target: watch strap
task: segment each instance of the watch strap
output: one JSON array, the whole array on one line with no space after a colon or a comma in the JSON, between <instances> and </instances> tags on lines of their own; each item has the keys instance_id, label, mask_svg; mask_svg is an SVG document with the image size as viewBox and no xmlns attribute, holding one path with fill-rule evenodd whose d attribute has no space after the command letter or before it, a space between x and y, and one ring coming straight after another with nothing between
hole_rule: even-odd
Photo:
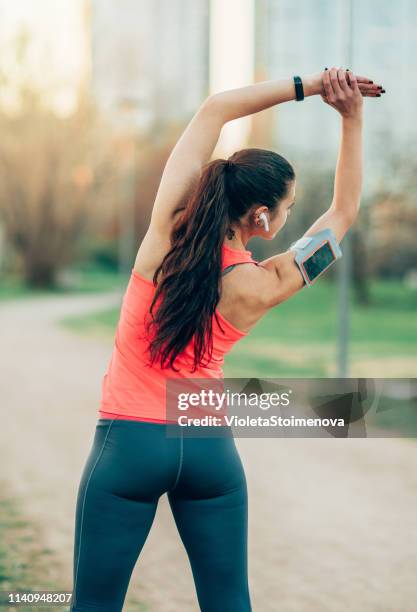
<instances>
[{"instance_id":1,"label":"watch strap","mask_svg":"<svg viewBox=\"0 0 417 612\"><path fill-rule=\"evenodd\" d=\"M293 77L295 87L296 101L300 101L304 100L304 92L303 87L302 80L300 76L297 75Z\"/></svg>"}]
</instances>

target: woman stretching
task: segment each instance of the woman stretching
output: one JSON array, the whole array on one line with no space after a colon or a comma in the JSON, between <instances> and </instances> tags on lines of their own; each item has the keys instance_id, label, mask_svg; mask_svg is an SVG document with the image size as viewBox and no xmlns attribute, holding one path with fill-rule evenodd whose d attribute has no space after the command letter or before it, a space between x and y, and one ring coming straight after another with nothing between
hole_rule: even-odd
<instances>
[{"instance_id":1,"label":"woman stretching","mask_svg":"<svg viewBox=\"0 0 417 612\"><path fill-rule=\"evenodd\" d=\"M209 161L224 123L297 98L293 78L277 79L211 95L200 107L175 146L165 166L147 232L141 244L122 303L113 352L102 385L102 399L92 447L81 478L76 509L72 611L116 612L122 610L131 574L152 525L160 496L166 493L192 569L200 609L204 612L247 612L252 610L248 585L247 539L247 492L245 474L232 435L217 437L168 437L165 392L167 378L222 378L223 358L236 342L246 336L263 315L304 287L305 283L292 249L257 263L245 246L254 235L271 241L285 224L295 200L295 174L292 165L280 155L268 150L249 148L236 152L228 159ZM305 96L318 95L341 114L341 139L331 205L304 234L310 235L329 227L339 243L358 215L362 178L362 124L363 96L376 97L382 87L343 69L333 68L301 78ZM161 589L164 570L161 566Z\"/></svg>"}]
</instances>

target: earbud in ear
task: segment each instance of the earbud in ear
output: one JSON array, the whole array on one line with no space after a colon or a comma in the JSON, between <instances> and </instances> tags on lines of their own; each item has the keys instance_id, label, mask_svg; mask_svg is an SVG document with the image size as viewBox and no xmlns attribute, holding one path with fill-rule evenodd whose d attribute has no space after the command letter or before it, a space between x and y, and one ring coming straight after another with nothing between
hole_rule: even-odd
<instances>
[{"instance_id":1,"label":"earbud in ear","mask_svg":"<svg viewBox=\"0 0 417 612\"><path fill-rule=\"evenodd\" d=\"M269 231L269 224L267 216L263 211L261 214L260 212L259 219L261 219L263 222L263 224L266 231Z\"/></svg>"}]
</instances>

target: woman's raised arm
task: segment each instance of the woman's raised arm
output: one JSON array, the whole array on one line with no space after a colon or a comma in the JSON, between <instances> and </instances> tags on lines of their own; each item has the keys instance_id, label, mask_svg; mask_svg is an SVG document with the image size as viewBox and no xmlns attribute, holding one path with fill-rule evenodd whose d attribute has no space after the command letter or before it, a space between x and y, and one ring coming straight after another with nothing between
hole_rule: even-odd
<instances>
[{"instance_id":1,"label":"woman's raised arm","mask_svg":"<svg viewBox=\"0 0 417 612\"><path fill-rule=\"evenodd\" d=\"M264 81L251 85L214 94L211 98L213 107L217 107L216 114L221 117L223 123L245 116L253 114L275 105L295 99L295 90L293 77ZM306 75L301 77L305 97L317 95L326 96L326 77L329 73L326 68L324 71ZM368 77L355 75L358 90L364 96L372 97L379 93L382 86L374 83ZM332 76L336 69L331 69ZM340 72L346 72L340 68Z\"/></svg>"},{"instance_id":2,"label":"woman's raised arm","mask_svg":"<svg viewBox=\"0 0 417 612\"><path fill-rule=\"evenodd\" d=\"M293 77L265 81L239 88L228 90L209 96L201 106L188 125L173 149L164 169L152 212L151 226L160 235L166 236L171 230L176 212L184 207L189 194L199 177L202 166L209 161L219 138L223 125L229 121L258 112L283 102L295 100L295 90ZM323 71L302 77L305 96L309 96L323 94ZM375 95L379 86L370 82L368 78L359 76L357 79L362 95Z\"/></svg>"},{"instance_id":3,"label":"woman's raised arm","mask_svg":"<svg viewBox=\"0 0 417 612\"><path fill-rule=\"evenodd\" d=\"M335 175L333 199L328 210L317 219L305 233L304 236L310 236L323 229L330 227L339 243L354 222L359 210L363 176L362 132L363 112L363 100L355 77L352 73L349 86L344 70L332 68L330 74L326 72L323 76L325 90L324 101L338 111L341 116L341 137ZM286 252L273 256L262 262L265 272L262 281L264 285L259 291L269 308L284 301L304 287L304 279L295 261L295 253L288 249Z\"/></svg>"}]
</instances>

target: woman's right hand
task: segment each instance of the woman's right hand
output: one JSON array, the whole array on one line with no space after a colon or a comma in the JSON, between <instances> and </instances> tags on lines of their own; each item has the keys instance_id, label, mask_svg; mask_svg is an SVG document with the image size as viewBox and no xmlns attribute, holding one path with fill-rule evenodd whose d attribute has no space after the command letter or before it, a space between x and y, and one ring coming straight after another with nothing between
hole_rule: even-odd
<instances>
[{"instance_id":1,"label":"woman's right hand","mask_svg":"<svg viewBox=\"0 0 417 612\"><path fill-rule=\"evenodd\" d=\"M349 83L347 82L346 75L347 71L343 69L333 67L329 70L324 70L322 77L323 86L325 94L321 94L323 101L337 110L343 118L361 118L363 110L363 97L358 85L356 77L351 71L348 72L349 78Z\"/></svg>"}]
</instances>

